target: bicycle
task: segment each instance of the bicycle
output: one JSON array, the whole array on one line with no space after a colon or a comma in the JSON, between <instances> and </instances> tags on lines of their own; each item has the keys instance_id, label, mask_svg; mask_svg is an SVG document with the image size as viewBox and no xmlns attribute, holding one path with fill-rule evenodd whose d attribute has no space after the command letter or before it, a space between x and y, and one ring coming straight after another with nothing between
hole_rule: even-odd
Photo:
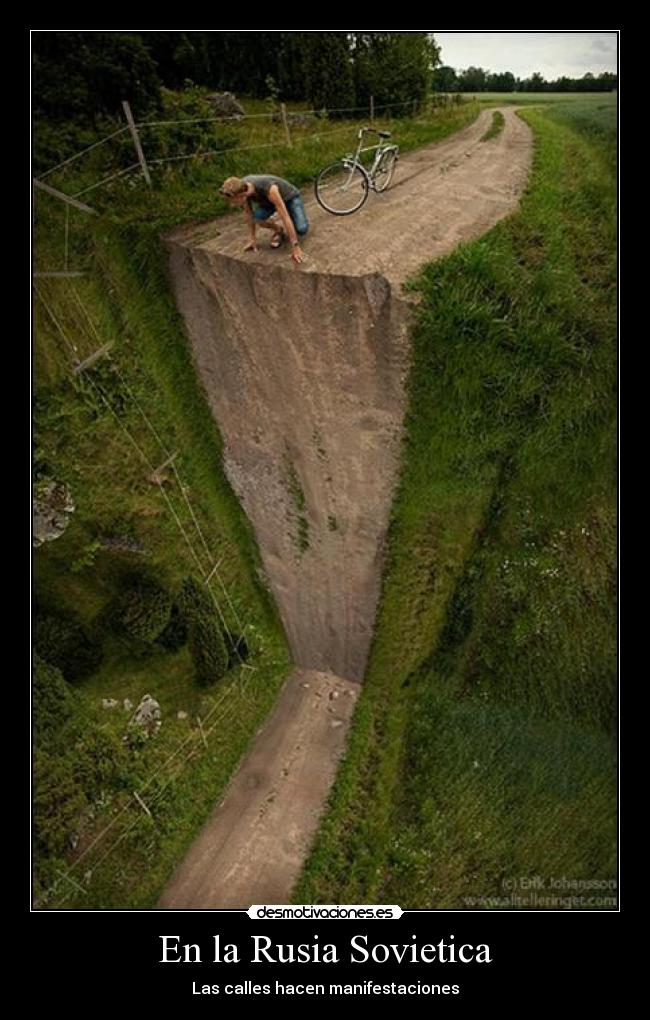
<instances>
[{"instance_id":1,"label":"bicycle","mask_svg":"<svg viewBox=\"0 0 650 1020\"><path fill-rule=\"evenodd\" d=\"M315 196L319 204L327 211L336 215L348 215L360 209L367 199L370 189L380 193L386 190L391 182L399 155L399 148L396 144L388 145L381 141L376 145L362 148L364 134L375 133L382 139L389 139L392 133L363 126L358 133L358 144L355 154L349 153L333 163L321 169L315 181ZM371 168L366 170L359 158L361 153L377 150Z\"/></svg>"}]
</instances>

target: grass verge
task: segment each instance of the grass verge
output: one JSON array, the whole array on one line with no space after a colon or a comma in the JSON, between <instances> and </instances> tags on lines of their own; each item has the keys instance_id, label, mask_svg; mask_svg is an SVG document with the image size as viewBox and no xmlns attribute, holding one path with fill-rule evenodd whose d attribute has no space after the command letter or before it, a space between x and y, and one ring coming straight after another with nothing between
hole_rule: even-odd
<instances>
[{"instance_id":1,"label":"grass verge","mask_svg":"<svg viewBox=\"0 0 650 1020\"><path fill-rule=\"evenodd\" d=\"M534 131L535 153L530 183L519 211L484 236L425 269L412 285L421 298L413 344L404 468L392 518L381 605L366 682L355 716L348 749L314 848L295 893L295 902L397 902L403 907L538 907L558 905L541 898L534 903L511 881L538 874L550 899L557 880L583 883L582 901L561 906L612 907L616 843L615 650L616 290L616 191L611 104L609 130L593 131L593 121L567 112L528 110L520 114ZM604 883L606 896L583 894L588 882Z\"/></svg>"}]
</instances>

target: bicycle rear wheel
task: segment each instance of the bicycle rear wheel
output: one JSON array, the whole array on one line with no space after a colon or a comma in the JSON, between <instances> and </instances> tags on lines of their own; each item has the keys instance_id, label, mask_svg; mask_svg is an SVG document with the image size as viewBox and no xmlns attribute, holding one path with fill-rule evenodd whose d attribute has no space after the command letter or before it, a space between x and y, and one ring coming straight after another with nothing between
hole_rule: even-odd
<instances>
[{"instance_id":1,"label":"bicycle rear wheel","mask_svg":"<svg viewBox=\"0 0 650 1020\"><path fill-rule=\"evenodd\" d=\"M385 153L380 162L374 177L375 191L382 192L387 189L392 180L397 160L397 150L391 150Z\"/></svg>"},{"instance_id":2,"label":"bicycle rear wheel","mask_svg":"<svg viewBox=\"0 0 650 1020\"><path fill-rule=\"evenodd\" d=\"M320 171L315 182L315 196L320 205L327 211L336 215L347 215L356 211L363 205L368 195L368 181L364 172L357 166L346 165L343 161L338 161L327 166Z\"/></svg>"}]
</instances>

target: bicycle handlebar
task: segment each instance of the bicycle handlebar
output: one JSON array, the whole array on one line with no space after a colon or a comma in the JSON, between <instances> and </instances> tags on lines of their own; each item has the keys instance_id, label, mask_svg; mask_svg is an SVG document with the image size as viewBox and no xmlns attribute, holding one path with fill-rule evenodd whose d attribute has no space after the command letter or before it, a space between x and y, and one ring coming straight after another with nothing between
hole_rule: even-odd
<instances>
[{"instance_id":1,"label":"bicycle handlebar","mask_svg":"<svg viewBox=\"0 0 650 1020\"><path fill-rule=\"evenodd\" d=\"M381 131L377 129L370 127L363 127L359 130L358 137L361 140L364 133L376 133L379 137L386 138L391 137L391 132Z\"/></svg>"}]
</instances>

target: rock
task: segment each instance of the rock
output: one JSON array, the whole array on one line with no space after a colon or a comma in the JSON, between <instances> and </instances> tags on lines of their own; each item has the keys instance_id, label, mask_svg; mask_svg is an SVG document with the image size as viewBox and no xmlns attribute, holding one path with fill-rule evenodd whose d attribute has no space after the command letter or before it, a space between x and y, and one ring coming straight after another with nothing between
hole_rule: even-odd
<instances>
[{"instance_id":1,"label":"rock","mask_svg":"<svg viewBox=\"0 0 650 1020\"><path fill-rule=\"evenodd\" d=\"M186 719L188 717L188 713L184 711L180 710L177 713L177 719L182 720L182 719Z\"/></svg>"},{"instance_id":2,"label":"rock","mask_svg":"<svg viewBox=\"0 0 650 1020\"><path fill-rule=\"evenodd\" d=\"M330 722L331 728L339 728L343 725L343 721L338 719L335 719Z\"/></svg>"},{"instance_id":3,"label":"rock","mask_svg":"<svg viewBox=\"0 0 650 1020\"><path fill-rule=\"evenodd\" d=\"M145 694L141 700L132 718L129 723L129 727L138 727L144 730L148 736L155 736L161 727L161 709L159 704L150 694Z\"/></svg>"},{"instance_id":4,"label":"rock","mask_svg":"<svg viewBox=\"0 0 650 1020\"><path fill-rule=\"evenodd\" d=\"M111 709L115 708L119 704L116 699L108 698L103 698L102 701L102 707L105 709Z\"/></svg>"},{"instance_id":5,"label":"rock","mask_svg":"<svg viewBox=\"0 0 650 1020\"><path fill-rule=\"evenodd\" d=\"M69 523L71 514L75 511L75 506L66 484L48 479L35 484L33 492L33 546L37 547L47 541L52 541L59 537L66 529Z\"/></svg>"},{"instance_id":6,"label":"rock","mask_svg":"<svg viewBox=\"0 0 650 1020\"><path fill-rule=\"evenodd\" d=\"M295 112L287 111L287 119L290 126L298 127L301 126L307 126L314 123L316 119L314 114L299 111ZM282 121L282 113L277 111L272 114L272 122L279 123Z\"/></svg>"},{"instance_id":7,"label":"rock","mask_svg":"<svg viewBox=\"0 0 650 1020\"><path fill-rule=\"evenodd\" d=\"M329 699L332 700L336 699L340 696L338 691L331 691L329 695Z\"/></svg>"},{"instance_id":8,"label":"rock","mask_svg":"<svg viewBox=\"0 0 650 1020\"><path fill-rule=\"evenodd\" d=\"M236 99L233 93L229 92L219 92L207 97L211 105L216 116L233 117L238 119L244 116L245 111L241 105Z\"/></svg>"},{"instance_id":9,"label":"rock","mask_svg":"<svg viewBox=\"0 0 650 1020\"><path fill-rule=\"evenodd\" d=\"M302 686L303 688L308 689L310 688L310 684L308 683L303 683Z\"/></svg>"},{"instance_id":10,"label":"rock","mask_svg":"<svg viewBox=\"0 0 650 1020\"><path fill-rule=\"evenodd\" d=\"M123 702L123 706L125 711L129 711L133 709L133 704L131 700L127 698L125 698Z\"/></svg>"}]
</instances>

